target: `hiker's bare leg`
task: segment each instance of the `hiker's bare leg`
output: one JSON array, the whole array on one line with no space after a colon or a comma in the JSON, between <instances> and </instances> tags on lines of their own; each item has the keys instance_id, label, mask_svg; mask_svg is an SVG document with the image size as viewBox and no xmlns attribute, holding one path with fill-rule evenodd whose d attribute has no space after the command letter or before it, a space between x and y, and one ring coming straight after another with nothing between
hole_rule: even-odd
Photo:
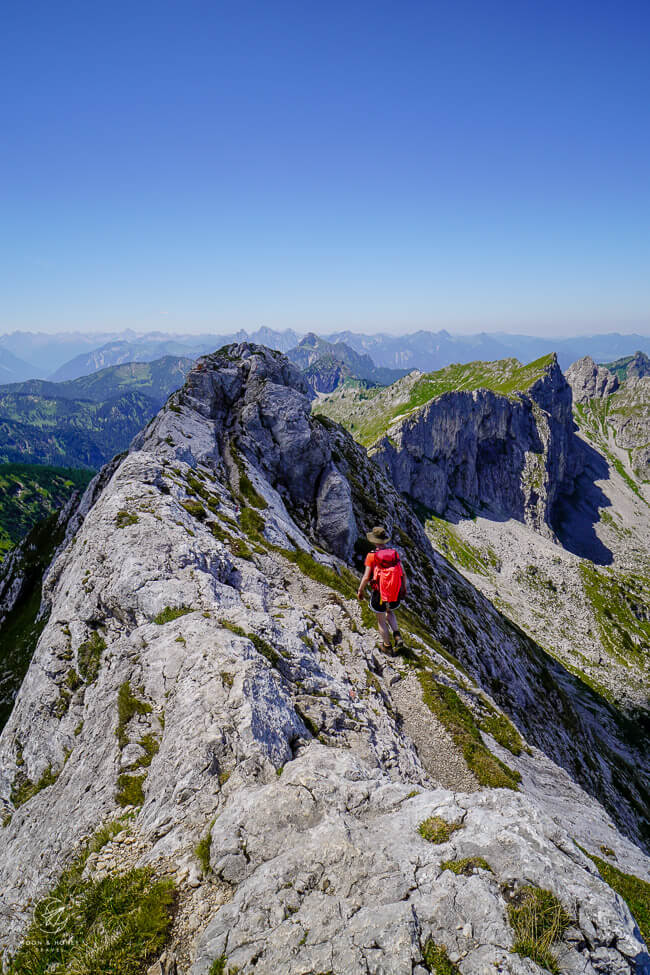
<instances>
[{"instance_id":1,"label":"hiker's bare leg","mask_svg":"<svg viewBox=\"0 0 650 975\"><path fill-rule=\"evenodd\" d=\"M385 646L391 645L391 634L386 621L386 613L376 613L379 631Z\"/></svg>"},{"instance_id":2,"label":"hiker's bare leg","mask_svg":"<svg viewBox=\"0 0 650 975\"><path fill-rule=\"evenodd\" d=\"M388 624L394 633L399 632L399 627L394 613L391 609L386 615Z\"/></svg>"}]
</instances>

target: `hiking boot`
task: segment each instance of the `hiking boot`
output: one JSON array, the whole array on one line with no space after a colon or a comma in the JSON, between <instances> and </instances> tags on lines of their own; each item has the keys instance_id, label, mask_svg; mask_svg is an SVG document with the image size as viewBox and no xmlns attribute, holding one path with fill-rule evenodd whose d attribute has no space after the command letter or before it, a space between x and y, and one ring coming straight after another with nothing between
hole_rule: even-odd
<instances>
[{"instance_id":1,"label":"hiking boot","mask_svg":"<svg viewBox=\"0 0 650 975\"><path fill-rule=\"evenodd\" d=\"M404 650L404 643L400 631L395 632L393 637L395 650L397 652Z\"/></svg>"},{"instance_id":2,"label":"hiking boot","mask_svg":"<svg viewBox=\"0 0 650 975\"><path fill-rule=\"evenodd\" d=\"M395 652L391 644L383 644L383 642L380 646L380 650L387 656L395 656Z\"/></svg>"}]
</instances>

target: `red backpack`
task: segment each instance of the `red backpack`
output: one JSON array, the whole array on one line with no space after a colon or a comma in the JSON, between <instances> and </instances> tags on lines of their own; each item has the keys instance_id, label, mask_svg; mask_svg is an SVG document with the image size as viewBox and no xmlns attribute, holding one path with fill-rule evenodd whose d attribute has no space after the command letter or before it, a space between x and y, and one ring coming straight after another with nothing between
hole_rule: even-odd
<instances>
[{"instance_id":1,"label":"red backpack","mask_svg":"<svg viewBox=\"0 0 650 975\"><path fill-rule=\"evenodd\" d=\"M381 549L374 553L373 587L379 590L381 602L394 602L398 600L402 584L403 572L398 552L393 549Z\"/></svg>"}]
</instances>

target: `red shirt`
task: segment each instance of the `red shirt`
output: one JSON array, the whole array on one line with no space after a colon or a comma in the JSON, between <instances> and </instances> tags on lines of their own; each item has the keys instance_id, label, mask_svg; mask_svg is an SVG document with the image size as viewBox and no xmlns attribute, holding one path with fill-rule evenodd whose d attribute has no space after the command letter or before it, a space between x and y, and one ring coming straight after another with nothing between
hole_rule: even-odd
<instances>
[{"instance_id":1,"label":"red shirt","mask_svg":"<svg viewBox=\"0 0 650 975\"><path fill-rule=\"evenodd\" d=\"M371 576L370 581L372 589L377 588L377 584L374 578L375 556L375 551L368 553L365 559L365 566L371 569Z\"/></svg>"}]
</instances>

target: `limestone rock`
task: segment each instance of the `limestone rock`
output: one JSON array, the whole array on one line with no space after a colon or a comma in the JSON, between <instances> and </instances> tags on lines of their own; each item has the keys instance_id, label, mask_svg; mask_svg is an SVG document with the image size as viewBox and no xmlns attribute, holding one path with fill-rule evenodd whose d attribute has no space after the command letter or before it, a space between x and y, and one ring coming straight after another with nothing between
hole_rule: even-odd
<instances>
[{"instance_id":1,"label":"limestone rock","mask_svg":"<svg viewBox=\"0 0 650 975\"><path fill-rule=\"evenodd\" d=\"M566 372L566 378L573 392L573 402L578 403L583 403L595 397L604 398L616 390L619 385L618 377L603 366L597 365L590 356L585 356L572 364Z\"/></svg>"},{"instance_id":2,"label":"limestone rock","mask_svg":"<svg viewBox=\"0 0 650 975\"><path fill-rule=\"evenodd\" d=\"M456 500L475 508L486 508L501 516L514 518L551 535L552 509L562 491L570 490L581 463L580 454L574 449L571 392L555 358L540 378L524 392L508 396L485 389L444 393L392 423L385 435L373 445L371 456L400 492L436 512L442 513Z\"/></svg>"}]
</instances>

